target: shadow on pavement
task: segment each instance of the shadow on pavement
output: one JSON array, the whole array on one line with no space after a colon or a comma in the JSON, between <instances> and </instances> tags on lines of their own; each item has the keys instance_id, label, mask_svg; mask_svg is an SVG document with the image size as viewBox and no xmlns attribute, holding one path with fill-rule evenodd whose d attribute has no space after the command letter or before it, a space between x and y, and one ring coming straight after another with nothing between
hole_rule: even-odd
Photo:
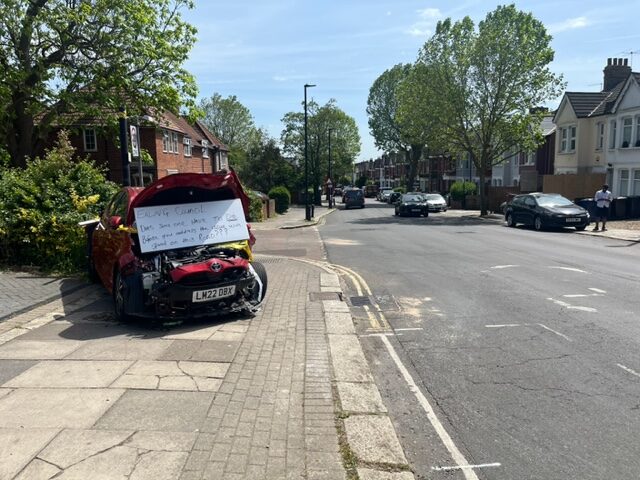
<instances>
[{"instance_id":1,"label":"shadow on pavement","mask_svg":"<svg viewBox=\"0 0 640 480\"><path fill-rule=\"evenodd\" d=\"M452 217L440 216L437 213L431 214L427 217L405 217L395 216L392 212L387 216L347 219L345 219L345 223L356 225L388 225L393 224L406 225L410 224L432 226L464 226L494 224L503 223L502 220L486 219L471 216L467 217Z\"/></svg>"}]
</instances>

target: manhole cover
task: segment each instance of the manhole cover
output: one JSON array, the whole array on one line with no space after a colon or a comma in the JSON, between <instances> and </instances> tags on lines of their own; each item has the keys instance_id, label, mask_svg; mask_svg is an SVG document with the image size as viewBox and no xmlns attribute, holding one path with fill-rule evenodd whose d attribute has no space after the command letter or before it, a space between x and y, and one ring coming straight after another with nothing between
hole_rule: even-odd
<instances>
[{"instance_id":1,"label":"manhole cover","mask_svg":"<svg viewBox=\"0 0 640 480\"><path fill-rule=\"evenodd\" d=\"M354 306L359 306L370 305L371 303L370 299L366 296L353 296L355 297L350 297L350 303Z\"/></svg>"},{"instance_id":2,"label":"manhole cover","mask_svg":"<svg viewBox=\"0 0 640 480\"><path fill-rule=\"evenodd\" d=\"M341 293L337 292L310 292L309 295L310 301L334 300L343 301Z\"/></svg>"}]
</instances>

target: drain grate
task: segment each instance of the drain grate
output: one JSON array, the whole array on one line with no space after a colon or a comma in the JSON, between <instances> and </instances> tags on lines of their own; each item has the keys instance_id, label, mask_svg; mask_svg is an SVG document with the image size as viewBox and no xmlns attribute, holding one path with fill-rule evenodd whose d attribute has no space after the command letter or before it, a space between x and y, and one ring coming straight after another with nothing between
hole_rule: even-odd
<instances>
[{"instance_id":1,"label":"drain grate","mask_svg":"<svg viewBox=\"0 0 640 480\"><path fill-rule=\"evenodd\" d=\"M355 297L350 297L350 302L352 306L359 306L370 305L371 303L370 299L366 296L353 296Z\"/></svg>"},{"instance_id":2,"label":"drain grate","mask_svg":"<svg viewBox=\"0 0 640 480\"><path fill-rule=\"evenodd\" d=\"M310 301L334 300L343 301L342 294L338 292L309 292L309 297Z\"/></svg>"},{"instance_id":3,"label":"drain grate","mask_svg":"<svg viewBox=\"0 0 640 480\"><path fill-rule=\"evenodd\" d=\"M266 257L256 256L255 259L261 263L266 264L274 264L283 262L284 258Z\"/></svg>"}]
</instances>

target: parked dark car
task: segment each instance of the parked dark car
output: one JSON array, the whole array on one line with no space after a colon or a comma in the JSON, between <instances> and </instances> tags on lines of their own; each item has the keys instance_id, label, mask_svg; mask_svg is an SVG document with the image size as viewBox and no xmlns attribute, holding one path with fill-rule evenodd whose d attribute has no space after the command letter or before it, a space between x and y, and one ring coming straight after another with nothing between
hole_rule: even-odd
<instances>
[{"instance_id":1,"label":"parked dark car","mask_svg":"<svg viewBox=\"0 0 640 480\"><path fill-rule=\"evenodd\" d=\"M427 194L422 194L426 201L428 205L429 211L434 212L447 212L447 202L443 196L439 194L435 193L429 193Z\"/></svg>"},{"instance_id":2,"label":"parked dark car","mask_svg":"<svg viewBox=\"0 0 640 480\"><path fill-rule=\"evenodd\" d=\"M353 189L345 191L343 201L345 205L345 209L349 209L350 207L354 207L365 208L365 203L364 194L361 189Z\"/></svg>"},{"instance_id":3,"label":"parked dark car","mask_svg":"<svg viewBox=\"0 0 640 480\"><path fill-rule=\"evenodd\" d=\"M393 192L393 190L389 188L382 188L384 189L380 189L376 197L376 199L380 201L387 202L388 200L389 195Z\"/></svg>"},{"instance_id":4,"label":"parked dark car","mask_svg":"<svg viewBox=\"0 0 640 480\"><path fill-rule=\"evenodd\" d=\"M401 192L391 192L388 197L386 201L390 204L394 204L401 198L402 194Z\"/></svg>"},{"instance_id":5,"label":"parked dark car","mask_svg":"<svg viewBox=\"0 0 640 480\"><path fill-rule=\"evenodd\" d=\"M253 261L251 249L255 239L246 221L250 201L234 172L221 174L175 174L160 179L145 188L123 187L110 201L100 219L94 222L84 222L89 242L89 275L104 285L113 296L116 316L123 321L132 316L162 319L204 317L235 312L253 312L263 300L267 285L266 271L263 265Z\"/></svg>"},{"instance_id":6,"label":"parked dark car","mask_svg":"<svg viewBox=\"0 0 640 480\"><path fill-rule=\"evenodd\" d=\"M419 216L424 215L426 218L429 214L428 206L423 196L419 194L402 194L400 198L395 203L395 216Z\"/></svg>"},{"instance_id":7,"label":"parked dark car","mask_svg":"<svg viewBox=\"0 0 640 480\"><path fill-rule=\"evenodd\" d=\"M511 202L506 205L505 218L508 226L514 227L518 224L532 225L537 231L549 227L573 227L577 230L584 230L590 222L589 212L566 198L558 194L532 193L515 196Z\"/></svg>"}]
</instances>

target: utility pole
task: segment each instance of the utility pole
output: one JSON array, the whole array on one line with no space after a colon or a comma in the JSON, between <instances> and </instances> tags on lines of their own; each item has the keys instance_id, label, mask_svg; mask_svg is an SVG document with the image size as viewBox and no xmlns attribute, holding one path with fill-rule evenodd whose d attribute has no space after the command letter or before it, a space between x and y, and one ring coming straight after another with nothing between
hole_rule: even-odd
<instances>
[{"instance_id":1,"label":"utility pole","mask_svg":"<svg viewBox=\"0 0 640 480\"><path fill-rule=\"evenodd\" d=\"M328 186L329 190L329 208L332 208L333 204L333 189L332 168L331 143L331 134L334 129L329 127L328 132L329 136L328 141L329 165L328 172L328 178L329 182Z\"/></svg>"},{"instance_id":2,"label":"utility pole","mask_svg":"<svg viewBox=\"0 0 640 480\"><path fill-rule=\"evenodd\" d=\"M120 114L119 117L119 134L121 154L122 176L122 186L130 186L130 168L128 152L127 120L126 108L122 105L119 109Z\"/></svg>"}]
</instances>

